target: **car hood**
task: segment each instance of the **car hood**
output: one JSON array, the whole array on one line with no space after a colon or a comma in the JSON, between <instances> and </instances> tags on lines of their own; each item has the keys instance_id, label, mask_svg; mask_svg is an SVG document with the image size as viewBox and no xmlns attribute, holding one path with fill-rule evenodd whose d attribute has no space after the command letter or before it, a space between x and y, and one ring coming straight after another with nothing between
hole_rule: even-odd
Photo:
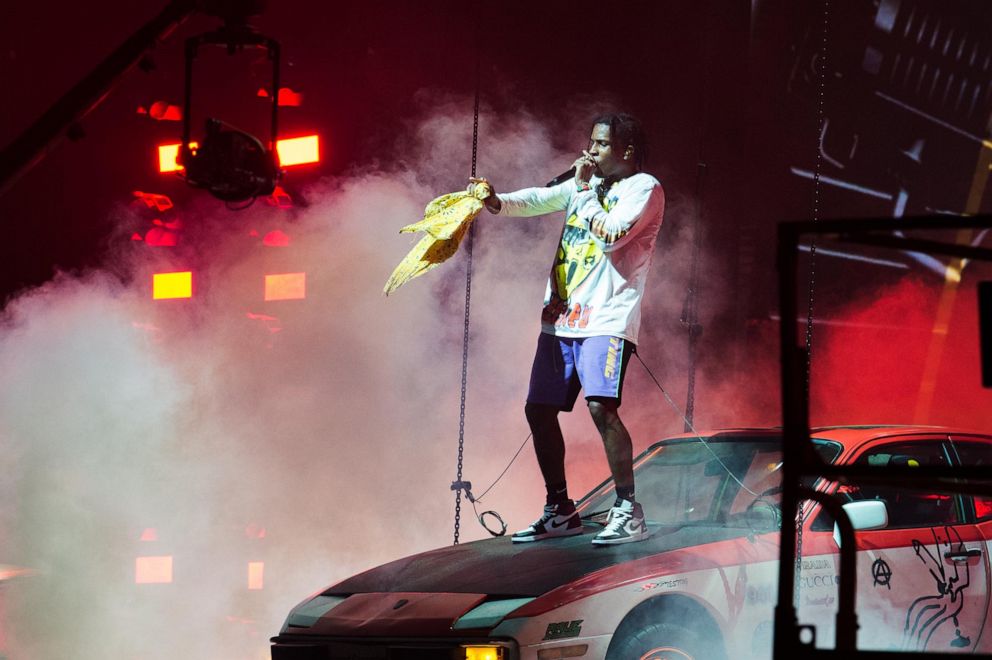
<instances>
[{"instance_id":1,"label":"car hood","mask_svg":"<svg viewBox=\"0 0 992 660\"><path fill-rule=\"evenodd\" d=\"M507 536L437 549L390 562L347 579L327 589L322 595L346 595L376 592L440 592L486 594L510 597L537 596L605 567L673 550L745 536L747 529L710 526L653 528L651 538L641 542L611 546L593 546L590 540L602 527L587 524L582 535L551 539L530 543L513 543Z\"/></svg>"}]
</instances>

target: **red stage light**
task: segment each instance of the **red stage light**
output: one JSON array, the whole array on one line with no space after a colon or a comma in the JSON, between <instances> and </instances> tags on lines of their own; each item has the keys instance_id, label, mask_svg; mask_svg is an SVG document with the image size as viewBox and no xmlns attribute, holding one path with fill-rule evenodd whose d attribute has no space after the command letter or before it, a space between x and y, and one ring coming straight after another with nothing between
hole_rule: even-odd
<instances>
[{"instance_id":1,"label":"red stage light","mask_svg":"<svg viewBox=\"0 0 992 660\"><path fill-rule=\"evenodd\" d=\"M317 134L300 137L278 140L277 145L277 152L281 166L286 167L319 162L319 138ZM184 169L177 161L181 143L159 145L158 149L159 171L162 173L180 171ZM199 144L195 142L191 142L190 146L194 153Z\"/></svg>"},{"instance_id":2,"label":"red stage light","mask_svg":"<svg viewBox=\"0 0 992 660\"><path fill-rule=\"evenodd\" d=\"M161 121L182 121L182 111L180 107L176 105L170 104L164 101L156 101L148 108L148 115L152 118Z\"/></svg>"},{"instance_id":3,"label":"red stage light","mask_svg":"<svg viewBox=\"0 0 992 660\"><path fill-rule=\"evenodd\" d=\"M146 233L145 238L146 244L156 247L175 247L178 243L178 234L172 231L169 231L160 227L154 227Z\"/></svg>"},{"instance_id":4,"label":"red stage light","mask_svg":"<svg viewBox=\"0 0 992 660\"><path fill-rule=\"evenodd\" d=\"M154 208L159 212L164 212L174 207L169 196L159 194L149 193L137 190L132 192L136 199L141 201L149 208Z\"/></svg>"},{"instance_id":5,"label":"red stage light","mask_svg":"<svg viewBox=\"0 0 992 660\"><path fill-rule=\"evenodd\" d=\"M279 91L278 106L301 106L304 94L295 92L290 88L286 87L280 87ZM257 96L263 98L270 98L268 90L263 87L257 91Z\"/></svg>"},{"instance_id":6,"label":"red stage light","mask_svg":"<svg viewBox=\"0 0 992 660\"><path fill-rule=\"evenodd\" d=\"M158 273L153 274L153 299L179 299L192 297L192 271L184 271L182 272Z\"/></svg>"},{"instance_id":7,"label":"red stage light","mask_svg":"<svg viewBox=\"0 0 992 660\"><path fill-rule=\"evenodd\" d=\"M136 558L135 567L135 584L164 584L173 582L173 557L171 556L145 556Z\"/></svg>"},{"instance_id":8,"label":"red stage light","mask_svg":"<svg viewBox=\"0 0 992 660\"><path fill-rule=\"evenodd\" d=\"M273 230L266 234L263 239L263 245L273 247L282 247L289 246L291 242L290 236L279 230Z\"/></svg>"},{"instance_id":9,"label":"red stage light","mask_svg":"<svg viewBox=\"0 0 992 660\"><path fill-rule=\"evenodd\" d=\"M271 206L275 206L279 208L291 208L293 205L292 199L281 186L276 186L272 194L264 199Z\"/></svg>"},{"instance_id":10,"label":"red stage light","mask_svg":"<svg viewBox=\"0 0 992 660\"><path fill-rule=\"evenodd\" d=\"M248 562L248 590L262 590L264 586L264 561Z\"/></svg>"},{"instance_id":11,"label":"red stage light","mask_svg":"<svg viewBox=\"0 0 992 660\"><path fill-rule=\"evenodd\" d=\"M319 140L317 135L310 135L301 137L280 140L276 143L280 166L285 167L295 165L319 162Z\"/></svg>"},{"instance_id":12,"label":"red stage light","mask_svg":"<svg viewBox=\"0 0 992 660\"><path fill-rule=\"evenodd\" d=\"M264 301L303 299L306 297L306 273L290 273L265 275L265 282Z\"/></svg>"}]
</instances>

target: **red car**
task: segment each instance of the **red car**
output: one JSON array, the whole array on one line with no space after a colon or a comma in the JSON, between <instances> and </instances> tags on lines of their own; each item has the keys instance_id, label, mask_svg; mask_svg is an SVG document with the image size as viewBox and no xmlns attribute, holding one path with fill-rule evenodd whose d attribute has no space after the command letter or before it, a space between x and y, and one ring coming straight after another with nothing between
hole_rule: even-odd
<instances>
[{"instance_id":1,"label":"red car","mask_svg":"<svg viewBox=\"0 0 992 660\"><path fill-rule=\"evenodd\" d=\"M513 544L505 537L433 550L385 564L327 588L294 608L272 646L272 660L377 658L382 659L675 659L770 658L777 581L781 439L776 430L740 429L676 437L654 444L635 461L638 496L649 519L650 539L634 544L599 547L590 544L615 496L607 480L578 502L587 533L530 544ZM858 533L858 648L992 653L992 632L982 635L989 618L989 553L992 549L992 501L965 495L921 492L906 488L841 486L821 479L816 488L841 494ZM863 426L817 428L812 433L817 453L829 462L887 465L984 465L992 463L992 435L939 427ZM833 646L839 558L833 520L819 505L807 503L801 537L800 620L816 625L817 646Z\"/></svg>"}]
</instances>

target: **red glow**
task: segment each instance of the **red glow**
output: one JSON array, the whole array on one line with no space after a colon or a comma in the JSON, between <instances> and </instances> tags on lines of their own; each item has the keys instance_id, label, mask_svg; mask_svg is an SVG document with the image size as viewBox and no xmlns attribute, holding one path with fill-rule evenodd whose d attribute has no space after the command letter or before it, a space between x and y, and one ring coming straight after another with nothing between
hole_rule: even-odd
<instances>
[{"instance_id":1,"label":"red glow","mask_svg":"<svg viewBox=\"0 0 992 660\"><path fill-rule=\"evenodd\" d=\"M180 107L176 105L170 104L164 101L155 101L148 110L148 113L151 118L161 121L182 121L182 111Z\"/></svg>"},{"instance_id":2,"label":"red glow","mask_svg":"<svg viewBox=\"0 0 992 660\"><path fill-rule=\"evenodd\" d=\"M192 271L184 271L182 272L158 273L153 274L153 299L179 299L192 297Z\"/></svg>"},{"instance_id":3,"label":"red glow","mask_svg":"<svg viewBox=\"0 0 992 660\"><path fill-rule=\"evenodd\" d=\"M279 208L291 208L293 205L292 199L281 186L276 186L272 194L265 198L267 203L271 206L275 206Z\"/></svg>"},{"instance_id":4,"label":"red glow","mask_svg":"<svg viewBox=\"0 0 992 660\"><path fill-rule=\"evenodd\" d=\"M247 317L248 319L261 322L267 331L271 334L279 333L282 329L280 319L271 315L259 314L248 312Z\"/></svg>"},{"instance_id":5,"label":"red glow","mask_svg":"<svg viewBox=\"0 0 992 660\"><path fill-rule=\"evenodd\" d=\"M137 190L133 192L134 197L142 202L149 208L153 208L160 212L164 212L174 207L169 196L159 194L149 193Z\"/></svg>"},{"instance_id":6,"label":"red glow","mask_svg":"<svg viewBox=\"0 0 992 660\"><path fill-rule=\"evenodd\" d=\"M813 424L850 423L870 423L882 421L913 422L979 428L987 427L989 410L992 406L992 391L981 388L978 342L976 293L972 282L962 282L957 293L939 365L935 372L933 403L927 419L912 419L920 397L925 364L934 334L934 323L943 285L916 280L907 280L899 284L868 293L865 300L854 302L830 317L852 325L818 327L817 346L812 368L811 416Z\"/></svg>"},{"instance_id":7,"label":"red glow","mask_svg":"<svg viewBox=\"0 0 992 660\"><path fill-rule=\"evenodd\" d=\"M306 298L306 273L290 273L265 275L265 287L264 300L268 301L302 299Z\"/></svg>"},{"instance_id":8,"label":"red glow","mask_svg":"<svg viewBox=\"0 0 992 660\"><path fill-rule=\"evenodd\" d=\"M291 242L290 237L280 230L274 230L267 233L263 239L263 245L273 247L282 247L289 246Z\"/></svg>"},{"instance_id":9,"label":"red glow","mask_svg":"<svg viewBox=\"0 0 992 660\"><path fill-rule=\"evenodd\" d=\"M277 141L277 150L280 166L284 167L303 164L319 162L319 139L317 135L309 135L296 138L285 139Z\"/></svg>"},{"instance_id":10,"label":"red glow","mask_svg":"<svg viewBox=\"0 0 992 660\"><path fill-rule=\"evenodd\" d=\"M140 537L140 541L149 542L158 540L157 530L154 528L145 528L142 532Z\"/></svg>"},{"instance_id":11,"label":"red glow","mask_svg":"<svg viewBox=\"0 0 992 660\"><path fill-rule=\"evenodd\" d=\"M142 241L143 239L141 235L137 233L133 233L131 237L132 242L133 241Z\"/></svg>"},{"instance_id":12,"label":"red glow","mask_svg":"<svg viewBox=\"0 0 992 660\"><path fill-rule=\"evenodd\" d=\"M264 539L266 535L266 529L262 526L255 523L249 523L245 529L245 534L247 538Z\"/></svg>"},{"instance_id":13,"label":"red glow","mask_svg":"<svg viewBox=\"0 0 992 660\"><path fill-rule=\"evenodd\" d=\"M158 247L175 247L178 242L178 235L174 232L158 227L154 227L145 234L145 241L147 245Z\"/></svg>"},{"instance_id":14,"label":"red glow","mask_svg":"<svg viewBox=\"0 0 992 660\"><path fill-rule=\"evenodd\" d=\"M301 106L304 94L295 92L290 88L286 87L280 87L279 91L278 106ZM257 91L257 96L263 98L270 98L268 90L263 87Z\"/></svg>"},{"instance_id":15,"label":"red glow","mask_svg":"<svg viewBox=\"0 0 992 660\"><path fill-rule=\"evenodd\" d=\"M173 580L173 557L171 556L151 556L137 557L135 564L135 584L160 584L171 583Z\"/></svg>"}]
</instances>

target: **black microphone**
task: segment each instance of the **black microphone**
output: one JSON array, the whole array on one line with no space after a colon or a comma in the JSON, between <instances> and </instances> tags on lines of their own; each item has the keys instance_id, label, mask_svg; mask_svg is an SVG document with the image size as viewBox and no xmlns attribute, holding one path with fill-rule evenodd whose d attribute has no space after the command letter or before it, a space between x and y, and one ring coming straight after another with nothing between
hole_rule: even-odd
<instances>
[{"instance_id":1,"label":"black microphone","mask_svg":"<svg viewBox=\"0 0 992 660\"><path fill-rule=\"evenodd\" d=\"M557 176L551 180L546 184L546 187L552 187L560 184L574 177L577 168L573 167L567 171Z\"/></svg>"}]
</instances>

